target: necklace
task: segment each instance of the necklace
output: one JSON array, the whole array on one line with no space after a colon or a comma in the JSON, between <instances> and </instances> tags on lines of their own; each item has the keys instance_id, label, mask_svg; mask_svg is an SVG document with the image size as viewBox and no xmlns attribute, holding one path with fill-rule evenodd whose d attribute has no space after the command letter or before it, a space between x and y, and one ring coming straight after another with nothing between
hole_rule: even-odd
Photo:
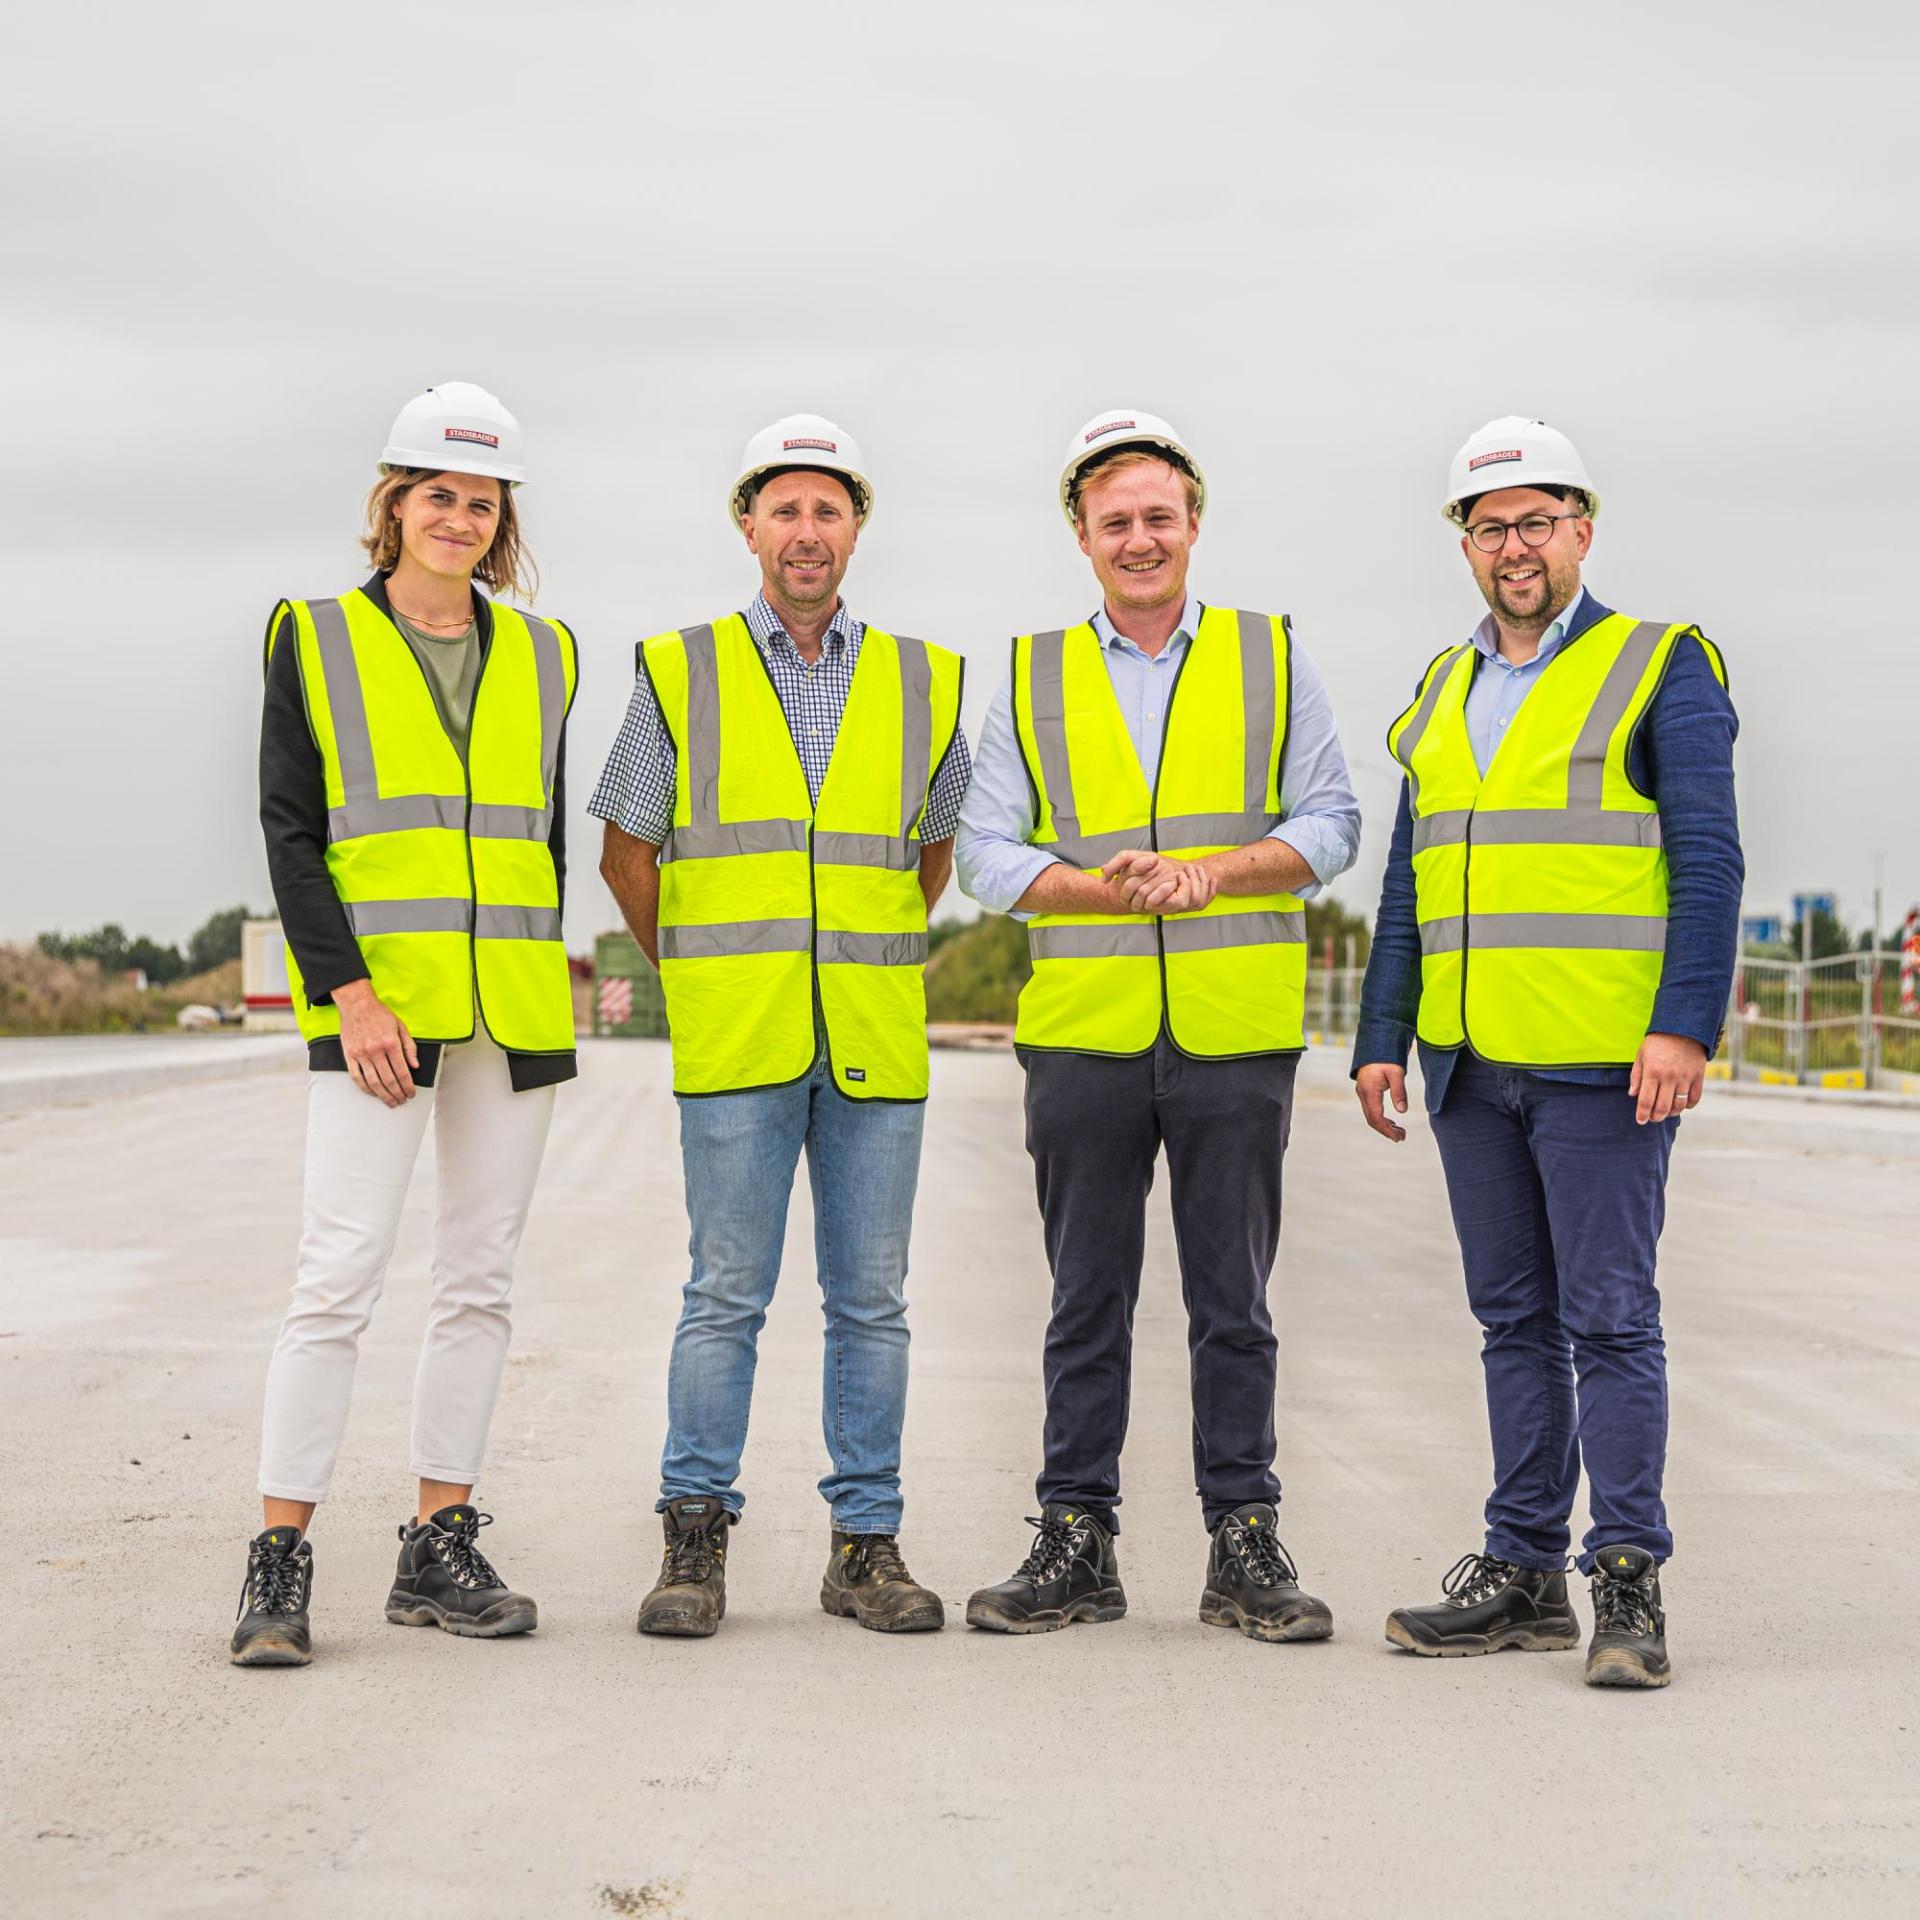
<instances>
[{"instance_id":1,"label":"necklace","mask_svg":"<svg viewBox=\"0 0 1920 1920\"><path fill-rule=\"evenodd\" d=\"M398 615L416 627L441 630L456 629L463 631L474 623L471 611L454 621L435 621L416 616L394 602L389 594L389 604Z\"/></svg>"}]
</instances>

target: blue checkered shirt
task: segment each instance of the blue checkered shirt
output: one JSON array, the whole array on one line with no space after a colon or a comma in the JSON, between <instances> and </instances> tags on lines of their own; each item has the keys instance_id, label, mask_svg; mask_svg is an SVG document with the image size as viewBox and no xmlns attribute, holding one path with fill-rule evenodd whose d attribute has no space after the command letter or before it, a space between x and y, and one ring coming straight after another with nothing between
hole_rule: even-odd
<instances>
[{"instance_id":1,"label":"blue checkered shirt","mask_svg":"<svg viewBox=\"0 0 1920 1920\"><path fill-rule=\"evenodd\" d=\"M866 629L841 603L828 628L818 662L805 662L762 592L745 611L748 627L768 667L813 799L817 805ZM637 674L627 713L587 810L653 846L665 844L672 822L678 752L661 716L648 677ZM964 732L958 730L933 782L921 830L923 844L953 837L970 777L971 759Z\"/></svg>"}]
</instances>

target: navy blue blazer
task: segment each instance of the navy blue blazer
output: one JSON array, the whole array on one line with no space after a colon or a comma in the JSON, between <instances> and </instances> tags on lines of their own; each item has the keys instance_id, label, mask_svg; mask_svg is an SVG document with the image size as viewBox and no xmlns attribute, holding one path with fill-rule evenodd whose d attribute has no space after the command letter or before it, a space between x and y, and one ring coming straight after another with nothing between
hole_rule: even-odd
<instances>
[{"instance_id":1,"label":"navy blue blazer","mask_svg":"<svg viewBox=\"0 0 1920 1920\"><path fill-rule=\"evenodd\" d=\"M1693 1038L1712 1054L1718 1045L1737 957L1744 863L1738 830L1732 759L1739 721L1699 642L1684 637L1630 744L1630 776L1658 805L1670 876L1670 900L1663 966L1649 1031ZM1414 1042L1422 970L1412 863L1412 816L1403 779L1362 993L1352 1070L1378 1061L1405 1065ZM1419 1045L1428 1112L1440 1108L1458 1051ZM1543 1077L1585 1084L1626 1085L1631 1069L1536 1069ZM1609 611L1588 591L1570 645Z\"/></svg>"}]
</instances>

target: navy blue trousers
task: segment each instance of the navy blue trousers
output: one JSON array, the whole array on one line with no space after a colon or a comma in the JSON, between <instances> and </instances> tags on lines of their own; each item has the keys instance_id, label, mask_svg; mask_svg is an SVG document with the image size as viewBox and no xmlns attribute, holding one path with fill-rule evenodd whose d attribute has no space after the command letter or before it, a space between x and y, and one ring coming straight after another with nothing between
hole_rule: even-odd
<instances>
[{"instance_id":1,"label":"navy blue trousers","mask_svg":"<svg viewBox=\"0 0 1920 1920\"><path fill-rule=\"evenodd\" d=\"M1265 1298L1280 1234L1283 1155L1288 1138L1297 1055L1207 1061L1182 1054L1163 1034L1150 1054L1121 1058L1024 1050L1027 1131L1054 1290L1043 1364L1046 1404L1043 1465L1036 1488L1040 1503L1071 1502L1117 1533L1120 1456L1128 1425L1133 1322L1143 1267L1146 1203L1160 1150L1166 1150L1175 1236L1189 1329L1195 1481L1209 1530L1241 1503L1279 1500L1280 1484L1274 1473L1277 1345Z\"/></svg>"},{"instance_id":2,"label":"navy blue trousers","mask_svg":"<svg viewBox=\"0 0 1920 1920\"><path fill-rule=\"evenodd\" d=\"M1590 1488L1590 1522L1578 1564L1590 1573L1595 1548L1619 1544L1642 1548L1663 1562L1673 1551L1662 1494L1668 1418L1664 1343L1655 1270L1670 1155L1679 1120L1641 1126L1625 1089L1553 1081L1462 1054L1432 1125L1444 1167L1472 1312L1480 1324L1495 1481L1485 1509L1487 1552L1525 1567L1556 1570L1565 1563L1578 1478L1584 1460Z\"/></svg>"}]
</instances>

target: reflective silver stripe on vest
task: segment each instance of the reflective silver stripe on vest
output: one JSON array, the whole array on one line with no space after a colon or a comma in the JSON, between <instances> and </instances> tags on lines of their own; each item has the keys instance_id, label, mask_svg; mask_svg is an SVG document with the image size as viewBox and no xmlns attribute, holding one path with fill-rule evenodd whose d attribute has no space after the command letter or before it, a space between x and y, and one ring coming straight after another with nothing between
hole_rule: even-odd
<instances>
[{"instance_id":1,"label":"reflective silver stripe on vest","mask_svg":"<svg viewBox=\"0 0 1920 1920\"><path fill-rule=\"evenodd\" d=\"M1415 819L1412 851L1416 855L1434 847L1462 844L1467 838L1469 820L1474 845L1571 845L1657 849L1663 844L1659 814L1570 808L1558 809L1449 810Z\"/></svg>"},{"instance_id":2,"label":"reflective silver stripe on vest","mask_svg":"<svg viewBox=\"0 0 1920 1920\"><path fill-rule=\"evenodd\" d=\"M542 792L552 795L567 704L563 648L557 631L551 623L530 613L520 612L519 617L529 629L535 661L541 732L540 756ZM538 834L505 837L546 838L545 830Z\"/></svg>"},{"instance_id":3,"label":"reflective silver stripe on vest","mask_svg":"<svg viewBox=\"0 0 1920 1920\"><path fill-rule=\"evenodd\" d=\"M691 925L663 925L658 929L661 959L690 959L778 953L808 953L812 942L812 921L803 917Z\"/></svg>"},{"instance_id":4,"label":"reflective silver stripe on vest","mask_svg":"<svg viewBox=\"0 0 1920 1920\"><path fill-rule=\"evenodd\" d=\"M1052 843L1038 843L1056 852L1082 843L1067 744L1064 698L1065 629L1032 635L1030 646L1029 717L1038 753L1054 839ZM1081 867L1099 864L1108 854L1096 859L1065 854ZM1137 840L1128 839L1121 844L1146 844L1144 824Z\"/></svg>"},{"instance_id":5,"label":"reflective silver stripe on vest","mask_svg":"<svg viewBox=\"0 0 1920 1920\"><path fill-rule=\"evenodd\" d=\"M333 599L308 603L320 654L345 802L378 801L379 795L370 731L359 674L341 600Z\"/></svg>"},{"instance_id":6,"label":"reflective silver stripe on vest","mask_svg":"<svg viewBox=\"0 0 1920 1920\"><path fill-rule=\"evenodd\" d=\"M328 836L330 842L388 832L436 828L459 830L465 825L466 802L459 796L414 795L382 799L356 799L328 812Z\"/></svg>"},{"instance_id":7,"label":"reflective silver stripe on vest","mask_svg":"<svg viewBox=\"0 0 1920 1920\"><path fill-rule=\"evenodd\" d=\"M1631 629L1591 706L1573 748L1569 768L1568 806L1600 811L1603 796L1605 765L1609 741L1628 709L1663 634L1665 626L1641 620Z\"/></svg>"},{"instance_id":8,"label":"reflective silver stripe on vest","mask_svg":"<svg viewBox=\"0 0 1920 1920\"><path fill-rule=\"evenodd\" d=\"M928 941L925 933L898 933L886 934L821 930L817 936L816 957L819 963L870 966L921 966L927 958Z\"/></svg>"},{"instance_id":9,"label":"reflective silver stripe on vest","mask_svg":"<svg viewBox=\"0 0 1920 1920\"><path fill-rule=\"evenodd\" d=\"M1040 849L1055 855L1077 867L1090 868L1102 866L1118 851L1136 848L1144 849L1150 847L1151 831L1149 824L1143 823L1137 827L1096 835L1076 836L1049 842L1035 842Z\"/></svg>"},{"instance_id":10,"label":"reflective silver stripe on vest","mask_svg":"<svg viewBox=\"0 0 1920 1920\"><path fill-rule=\"evenodd\" d=\"M917 870L920 860L919 841L889 835L846 832L816 832L812 841L814 858L817 864L863 867L902 872Z\"/></svg>"},{"instance_id":11,"label":"reflective silver stripe on vest","mask_svg":"<svg viewBox=\"0 0 1920 1920\"><path fill-rule=\"evenodd\" d=\"M1126 923L1114 925L1028 925L1029 954L1034 961L1058 959L1146 958L1158 960L1159 950L1152 923Z\"/></svg>"},{"instance_id":12,"label":"reflective silver stripe on vest","mask_svg":"<svg viewBox=\"0 0 1920 1920\"><path fill-rule=\"evenodd\" d=\"M1281 816L1261 811L1249 811L1234 813L1203 813L1161 816L1156 823L1157 844L1163 849L1207 845L1242 847L1263 838L1271 828L1279 823Z\"/></svg>"},{"instance_id":13,"label":"reflective silver stripe on vest","mask_svg":"<svg viewBox=\"0 0 1920 1920\"><path fill-rule=\"evenodd\" d=\"M476 909L475 936L479 939L558 941L562 938L560 911L556 908L482 904Z\"/></svg>"},{"instance_id":14,"label":"reflective silver stripe on vest","mask_svg":"<svg viewBox=\"0 0 1920 1920\"><path fill-rule=\"evenodd\" d=\"M466 934L472 929L472 906L465 898L425 898L413 900L362 901L342 903L349 926L356 937L392 934L451 932Z\"/></svg>"},{"instance_id":15,"label":"reflective silver stripe on vest","mask_svg":"<svg viewBox=\"0 0 1920 1920\"><path fill-rule=\"evenodd\" d=\"M1251 612L1235 610L1241 658L1243 712L1245 719L1243 792L1248 813L1265 815L1276 712L1276 691L1270 617ZM1214 836L1200 835L1188 840L1170 840L1166 830L1170 822L1161 820L1157 836L1158 845L1204 844ZM1246 844L1266 833L1265 825L1233 844Z\"/></svg>"},{"instance_id":16,"label":"reflective silver stripe on vest","mask_svg":"<svg viewBox=\"0 0 1920 1920\"><path fill-rule=\"evenodd\" d=\"M927 804L932 770L932 664L925 641L896 634L902 697L903 746L900 829L903 839L913 833ZM894 870L906 870L889 862L849 862L849 864L885 864Z\"/></svg>"},{"instance_id":17,"label":"reflective silver stripe on vest","mask_svg":"<svg viewBox=\"0 0 1920 1920\"><path fill-rule=\"evenodd\" d=\"M1417 816L1419 787L1418 776L1411 770L1414 753L1430 724L1441 694L1463 655L1471 650L1471 643L1466 643L1443 656L1432 669L1430 678L1394 750L1394 758L1406 769L1410 803Z\"/></svg>"},{"instance_id":18,"label":"reflective silver stripe on vest","mask_svg":"<svg viewBox=\"0 0 1920 1920\"><path fill-rule=\"evenodd\" d=\"M659 857L662 865L675 860L717 858L741 855L803 851L807 844L807 823L803 820L767 820L673 827Z\"/></svg>"},{"instance_id":19,"label":"reflective silver stripe on vest","mask_svg":"<svg viewBox=\"0 0 1920 1920\"><path fill-rule=\"evenodd\" d=\"M1304 944L1306 937L1305 913L1263 910L1244 913L1165 919L1160 927L1166 953L1194 952L1272 944Z\"/></svg>"},{"instance_id":20,"label":"reflective silver stripe on vest","mask_svg":"<svg viewBox=\"0 0 1920 1920\"><path fill-rule=\"evenodd\" d=\"M681 631L688 672L687 740L679 745L688 770L689 824L696 829L721 825L718 794L721 748L721 735L716 637L712 623Z\"/></svg>"},{"instance_id":21,"label":"reflective silver stripe on vest","mask_svg":"<svg viewBox=\"0 0 1920 1920\"><path fill-rule=\"evenodd\" d=\"M1551 949L1608 950L1658 953L1664 950L1667 921L1664 916L1542 913L1473 914L1470 921L1471 945L1476 950ZM1463 916L1453 915L1419 923L1422 954L1442 954L1461 951L1467 924Z\"/></svg>"},{"instance_id":22,"label":"reflective silver stripe on vest","mask_svg":"<svg viewBox=\"0 0 1920 1920\"><path fill-rule=\"evenodd\" d=\"M489 803L477 803L469 810L468 831L477 838L546 842L551 836L552 808L530 808Z\"/></svg>"}]
</instances>

